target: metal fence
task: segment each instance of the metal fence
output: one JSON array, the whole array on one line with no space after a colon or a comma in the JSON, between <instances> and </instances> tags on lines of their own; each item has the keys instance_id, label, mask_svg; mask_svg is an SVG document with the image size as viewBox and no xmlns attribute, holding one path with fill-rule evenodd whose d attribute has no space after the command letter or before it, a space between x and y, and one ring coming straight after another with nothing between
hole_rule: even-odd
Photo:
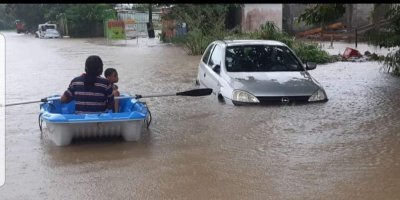
<instances>
[{"instance_id":1,"label":"metal fence","mask_svg":"<svg viewBox=\"0 0 400 200\"><path fill-rule=\"evenodd\" d=\"M147 24L149 21L149 14L145 12L139 12L128 10L124 10L122 11L118 11L118 19L123 20L134 20L136 23L136 29L138 36L147 37L148 35L147 28ZM152 16L152 20L154 24L155 28L160 26L160 21L161 17L159 12L153 12Z\"/></svg>"}]
</instances>

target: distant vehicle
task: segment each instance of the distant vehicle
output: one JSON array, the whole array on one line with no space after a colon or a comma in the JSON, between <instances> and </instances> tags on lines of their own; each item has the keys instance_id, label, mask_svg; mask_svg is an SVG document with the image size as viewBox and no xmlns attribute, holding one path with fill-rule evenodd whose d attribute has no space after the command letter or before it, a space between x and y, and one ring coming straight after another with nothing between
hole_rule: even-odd
<instances>
[{"instance_id":1,"label":"distant vehicle","mask_svg":"<svg viewBox=\"0 0 400 200\"><path fill-rule=\"evenodd\" d=\"M25 24L20 20L16 20L15 22L16 26L16 30L18 34L20 33L24 33L26 31L25 28Z\"/></svg>"},{"instance_id":2,"label":"distant vehicle","mask_svg":"<svg viewBox=\"0 0 400 200\"><path fill-rule=\"evenodd\" d=\"M316 68L316 64L308 62L304 65L288 46L281 42L269 40L227 40L223 41L215 41L210 44L205 51L200 61L197 75L196 84L202 87L212 88L214 93L219 101L235 105L269 103L281 103L286 104L290 102L324 102L328 100L326 93L323 87L311 76L307 70L312 70Z\"/></svg>"},{"instance_id":3,"label":"distant vehicle","mask_svg":"<svg viewBox=\"0 0 400 200\"><path fill-rule=\"evenodd\" d=\"M61 37L58 31L57 30L57 25L55 24L50 24L46 23L44 24L39 24L38 27L38 31L36 31L35 36L35 37L40 38L59 38Z\"/></svg>"}]
</instances>

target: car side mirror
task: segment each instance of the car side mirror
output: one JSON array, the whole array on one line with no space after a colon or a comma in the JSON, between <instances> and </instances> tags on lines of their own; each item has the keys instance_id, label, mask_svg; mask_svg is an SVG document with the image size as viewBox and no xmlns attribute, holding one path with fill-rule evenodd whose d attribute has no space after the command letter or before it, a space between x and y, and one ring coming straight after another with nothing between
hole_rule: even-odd
<instances>
[{"instance_id":1,"label":"car side mirror","mask_svg":"<svg viewBox=\"0 0 400 200\"><path fill-rule=\"evenodd\" d=\"M216 64L212 66L212 69L215 73L220 74L220 72L221 68L219 64Z\"/></svg>"},{"instance_id":2,"label":"car side mirror","mask_svg":"<svg viewBox=\"0 0 400 200\"><path fill-rule=\"evenodd\" d=\"M306 68L307 70L311 70L316 69L317 65L315 62L307 62L306 64Z\"/></svg>"}]
</instances>

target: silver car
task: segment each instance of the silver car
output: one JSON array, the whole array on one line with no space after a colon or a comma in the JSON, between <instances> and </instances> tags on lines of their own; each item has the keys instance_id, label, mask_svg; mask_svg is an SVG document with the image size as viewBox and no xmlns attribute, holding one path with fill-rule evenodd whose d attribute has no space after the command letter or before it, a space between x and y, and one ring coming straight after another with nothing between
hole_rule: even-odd
<instances>
[{"instance_id":1,"label":"silver car","mask_svg":"<svg viewBox=\"0 0 400 200\"><path fill-rule=\"evenodd\" d=\"M316 69L316 64L309 62L304 65L288 46L281 42L268 40L226 40L224 41L214 41L207 47L200 61L197 75L196 84L202 87L212 88L218 100L224 102L236 105L247 104L272 103L277 102L286 104L292 102L326 102L328 99L324 88L306 71Z\"/></svg>"},{"instance_id":2,"label":"silver car","mask_svg":"<svg viewBox=\"0 0 400 200\"><path fill-rule=\"evenodd\" d=\"M61 37L59 32L55 29L47 29L44 31L36 31L35 36L35 37L43 39L41 38L59 38Z\"/></svg>"}]
</instances>

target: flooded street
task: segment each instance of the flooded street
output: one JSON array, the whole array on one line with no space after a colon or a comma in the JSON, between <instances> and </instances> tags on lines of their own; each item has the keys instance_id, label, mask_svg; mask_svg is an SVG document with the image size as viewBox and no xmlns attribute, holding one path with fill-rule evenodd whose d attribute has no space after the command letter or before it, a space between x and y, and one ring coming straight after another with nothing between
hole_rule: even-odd
<instances>
[{"instance_id":1,"label":"flooded street","mask_svg":"<svg viewBox=\"0 0 400 200\"><path fill-rule=\"evenodd\" d=\"M6 107L6 182L0 189L0 199L14 200L27 199L179 199L344 199L400 199L400 79L382 71L377 62L338 62L332 64L320 65L310 72L325 88L329 101L324 103L284 106L242 106L236 107L219 103L215 96L197 97L163 97L143 99L148 104L153 116L153 122L138 142L125 142L119 139L75 141L68 147L57 147L46 136L46 130L41 140L38 123L39 103ZM129 41L126 46L116 45L110 46L102 39L38 39L31 36L9 32L3 32L6 39L6 103L39 100L44 97L63 93L72 79L84 72L84 62L89 55L99 55L103 60L104 68L111 67L118 69L120 91L145 95L178 92L194 88L198 64L200 56L188 56L182 48L145 41Z\"/></svg>"}]
</instances>

